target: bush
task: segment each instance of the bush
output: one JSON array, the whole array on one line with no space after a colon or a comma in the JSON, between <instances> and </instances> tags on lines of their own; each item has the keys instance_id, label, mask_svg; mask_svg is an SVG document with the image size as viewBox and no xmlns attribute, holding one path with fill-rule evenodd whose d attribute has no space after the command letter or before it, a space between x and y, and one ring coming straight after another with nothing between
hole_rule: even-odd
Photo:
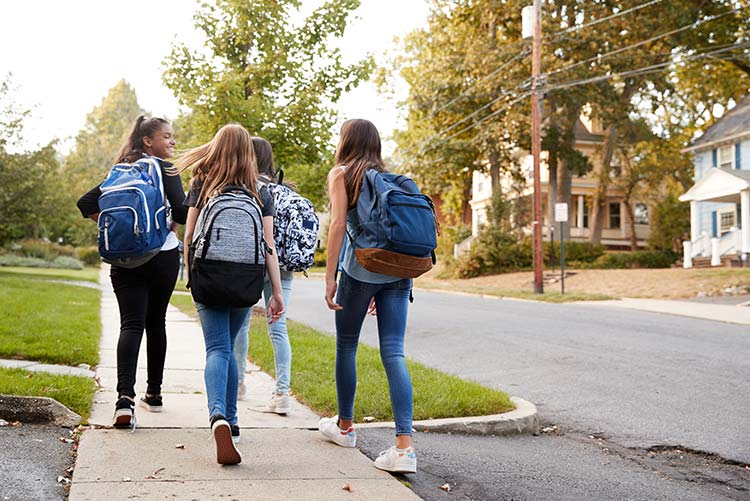
<instances>
[{"instance_id":1,"label":"bush","mask_svg":"<svg viewBox=\"0 0 750 501\"><path fill-rule=\"evenodd\" d=\"M515 271L532 266L532 242L528 239L521 239L496 227L486 227L473 242L469 253L458 260L456 267L456 275L461 278L470 278L485 275L489 275Z\"/></svg>"},{"instance_id":2,"label":"bush","mask_svg":"<svg viewBox=\"0 0 750 501\"><path fill-rule=\"evenodd\" d=\"M605 254L605 247L600 244L596 244L589 242L565 241L565 257L566 263L592 263ZM550 242L544 242L545 260L551 259L552 246ZM560 254L560 242L556 240L554 248L554 256L558 261Z\"/></svg>"},{"instance_id":3,"label":"bush","mask_svg":"<svg viewBox=\"0 0 750 501\"><path fill-rule=\"evenodd\" d=\"M87 266L100 267L101 259L99 254L98 247L94 246L89 247L81 247L77 249L76 255L77 259L81 261Z\"/></svg>"},{"instance_id":4,"label":"bush","mask_svg":"<svg viewBox=\"0 0 750 501\"><path fill-rule=\"evenodd\" d=\"M325 267L327 260L326 252L326 248L316 248L314 256L314 261L313 266L320 267Z\"/></svg>"},{"instance_id":5,"label":"bush","mask_svg":"<svg viewBox=\"0 0 750 501\"><path fill-rule=\"evenodd\" d=\"M454 249L453 250L454 245L460 243L471 235L471 228L464 225L460 225L458 226L450 226L442 227L441 232L437 239L437 245L436 254L441 257L446 258L452 258Z\"/></svg>"},{"instance_id":6,"label":"bush","mask_svg":"<svg viewBox=\"0 0 750 501\"><path fill-rule=\"evenodd\" d=\"M63 246L55 243L47 242L40 240L27 239L22 241L14 242L6 246L8 250L17 255L24 257L36 258L48 261L51 261L59 256L75 257L76 249L69 246Z\"/></svg>"},{"instance_id":7,"label":"bush","mask_svg":"<svg viewBox=\"0 0 750 501\"><path fill-rule=\"evenodd\" d=\"M83 269L83 263L77 259L66 256L59 256L50 261L38 258L21 256L14 254L5 254L0 256L0 266L10 266L25 267L46 268Z\"/></svg>"},{"instance_id":8,"label":"bush","mask_svg":"<svg viewBox=\"0 0 750 501\"><path fill-rule=\"evenodd\" d=\"M670 268L676 261L678 256L672 252L654 251L632 251L628 252L609 253L602 256L593 263L593 268L608 269L658 268Z\"/></svg>"}]
</instances>

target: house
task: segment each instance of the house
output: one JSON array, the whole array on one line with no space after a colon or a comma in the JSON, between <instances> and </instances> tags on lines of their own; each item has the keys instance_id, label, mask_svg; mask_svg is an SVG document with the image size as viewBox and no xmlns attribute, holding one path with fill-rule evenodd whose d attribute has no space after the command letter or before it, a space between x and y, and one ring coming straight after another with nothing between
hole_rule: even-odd
<instances>
[{"instance_id":1,"label":"house","mask_svg":"<svg viewBox=\"0 0 750 501\"><path fill-rule=\"evenodd\" d=\"M679 200L690 203L691 229L691 240L683 243L683 267L689 268L695 265L744 265L750 250L750 96L746 96L733 108L709 128L685 150L693 154L696 183Z\"/></svg>"},{"instance_id":2,"label":"house","mask_svg":"<svg viewBox=\"0 0 750 501\"><path fill-rule=\"evenodd\" d=\"M635 227L637 245L645 248L650 231L648 205L637 201L633 204L635 225L631 225L628 212L623 205L624 191L613 183L608 187L601 243L610 248L631 248L630 228ZM576 241L589 241L590 235L591 204L597 183L592 174L583 176L573 176L571 190L572 206L568 209L571 240ZM469 202L472 213L472 236L476 237L488 218L487 214L492 202L492 184L488 175L482 172L474 171L472 182L472 197ZM604 139L603 131L599 122L584 112L574 127L575 148L589 158L592 163L598 161L600 149ZM525 180L519 190L514 190L510 180L506 178L501 179L501 186L504 193L518 193L510 196L528 198L530 208L533 191L533 158L528 152L519 149L518 158ZM542 153L540 170L544 223L544 238L549 239L551 235L550 228L553 224L558 227L550 218L548 203L549 183L549 171L546 160L546 153ZM471 247L468 239L457 246L456 255Z\"/></svg>"}]
</instances>

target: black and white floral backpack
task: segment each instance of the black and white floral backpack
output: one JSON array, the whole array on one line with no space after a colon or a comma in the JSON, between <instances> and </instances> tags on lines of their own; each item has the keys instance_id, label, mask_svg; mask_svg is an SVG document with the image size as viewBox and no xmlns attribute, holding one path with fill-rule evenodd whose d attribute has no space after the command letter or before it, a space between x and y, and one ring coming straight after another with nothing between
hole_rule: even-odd
<instances>
[{"instance_id":1,"label":"black and white floral backpack","mask_svg":"<svg viewBox=\"0 0 750 501\"><path fill-rule=\"evenodd\" d=\"M303 197L283 184L267 183L267 187L274 199L276 214L274 220L274 238L281 270L297 272L304 272L313 265L315 251L318 241L318 235L320 223L311 201Z\"/></svg>"}]
</instances>

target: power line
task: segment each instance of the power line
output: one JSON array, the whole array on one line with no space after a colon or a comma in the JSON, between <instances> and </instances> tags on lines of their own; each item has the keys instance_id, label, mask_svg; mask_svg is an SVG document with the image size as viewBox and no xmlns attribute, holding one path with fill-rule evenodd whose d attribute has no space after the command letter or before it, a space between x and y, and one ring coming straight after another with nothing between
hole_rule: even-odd
<instances>
[{"instance_id":1,"label":"power line","mask_svg":"<svg viewBox=\"0 0 750 501\"><path fill-rule=\"evenodd\" d=\"M552 34L552 37L556 37L560 35L571 33L592 26L630 13L636 11L663 1L664 0L652 0L647 2L602 18L596 19L580 25L575 25Z\"/></svg>"},{"instance_id":2,"label":"power line","mask_svg":"<svg viewBox=\"0 0 750 501\"><path fill-rule=\"evenodd\" d=\"M542 76L545 78L567 71L579 66L592 62L600 60L606 57L633 49L649 43L675 34L692 28L696 28L701 25L706 23L737 12L743 9L739 7L729 11L696 21L692 23L676 29L624 47L602 54L593 57L583 61L576 62L550 72Z\"/></svg>"}]
</instances>

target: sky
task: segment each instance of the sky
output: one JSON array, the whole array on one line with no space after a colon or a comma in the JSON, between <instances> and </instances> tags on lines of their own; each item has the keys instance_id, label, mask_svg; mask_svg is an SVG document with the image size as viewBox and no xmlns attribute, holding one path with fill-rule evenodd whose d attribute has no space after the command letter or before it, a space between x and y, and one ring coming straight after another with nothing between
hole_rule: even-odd
<instances>
[{"instance_id":1,"label":"sky","mask_svg":"<svg viewBox=\"0 0 750 501\"><path fill-rule=\"evenodd\" d=\"M135 0L123 1L101 0L23 0L3 3L0 12L0 80L11 73L15 88L14 99L21 107L32 111L32 116L26 123L23 146L30 149L56 138L60 140L63 153L73 145L72 140L85 123L85 117L120 79L124 78L135 88L140 105L154 115L175 118L180 110L172 92L162 84L162 63L176 39L195 47L201 46L202 36L193 27L193 15L199 3L194 0ZM363 0L339 45L345 61L353 62L371 54L379 61L384 61L385 52L398 49L394 39L426 24L429 7L426 0ZM372 119L386 139L400 123L396 102L378 94L374 84L365 83L341 99L337 106L341 119L358 117ZM322 0L302 0L302 13L311 11ZM402 98L407 91L406 83L401 82L396 88ZM386 141L385 154L393 146Z\"/></svg>"}]
</instances>

